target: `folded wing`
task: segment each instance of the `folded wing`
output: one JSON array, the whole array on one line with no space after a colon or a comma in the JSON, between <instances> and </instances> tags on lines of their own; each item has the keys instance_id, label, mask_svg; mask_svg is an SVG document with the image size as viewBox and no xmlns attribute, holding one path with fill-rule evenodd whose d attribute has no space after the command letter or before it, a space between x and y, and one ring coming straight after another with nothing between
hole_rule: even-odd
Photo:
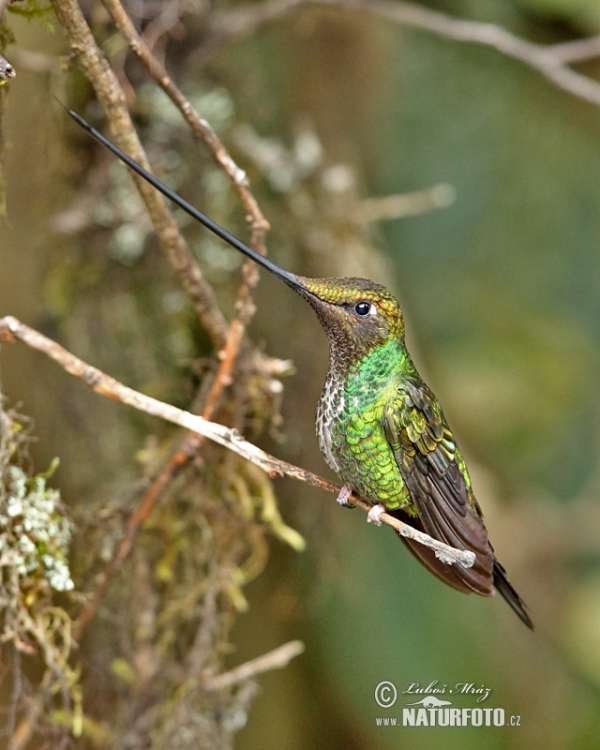
<instances>
[{"instance_id":1,"label":"folded wing","mask_svg":"<svg viewBox=\"0 0 600 750\"><path fill-rule=\"evenodd\" d=\"M467 569L457 565L449 566L440 562L432 551L411 540L403 539L413 554L438 578L457 589L482 595L492 595L494 583L494 556L480 511L467 481L466 469L434 394L424 384L405 380L399 390L397 399L387 408L385 416L385 431L404 480L410 492L417 514L416 518L403 511L392 511L398 518L420 529L436 539L454 547L473 551L477 557L474 566Z\"/></svg>"}]
</instances>

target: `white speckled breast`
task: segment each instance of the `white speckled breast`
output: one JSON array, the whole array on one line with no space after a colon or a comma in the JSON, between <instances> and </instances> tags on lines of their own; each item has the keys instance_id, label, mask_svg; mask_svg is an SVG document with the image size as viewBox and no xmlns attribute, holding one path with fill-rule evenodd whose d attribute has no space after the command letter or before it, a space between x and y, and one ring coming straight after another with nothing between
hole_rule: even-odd
<instances>
[{"instance_id":1,"label":"white speckled breast","mask_svg":"<svg viewBox=\"0 0 600 750\"><path fill-rule=\"evenodd\" d=\"M339 473L340 466L336 457L333 452L331 426L338 416L344 409L344 396L343 379L336 374L332 368L328 373L317 409L316 418L316 431L319 441L319 445L327 463L332 470Z\"/></svg>"}]
</instances>

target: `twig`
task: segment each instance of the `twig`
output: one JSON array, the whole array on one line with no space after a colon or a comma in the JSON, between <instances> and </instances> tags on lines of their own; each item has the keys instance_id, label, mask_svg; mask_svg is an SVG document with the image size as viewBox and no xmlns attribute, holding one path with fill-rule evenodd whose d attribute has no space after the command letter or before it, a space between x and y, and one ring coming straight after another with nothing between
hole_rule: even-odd
<instances>
[{"instance_id":1,"label":"twig","mask_svg":"<svg viewBox=\"0 0 600 750\"><path fill-rule=\"evenodd\" d=\"M144 395L126 386L76 357L55 342L10 316L0 318L0 340L12 341L16 339L45 354L69 373L82 380L97 393L129 405L152 416L156 416L197 433L230 450L260 467L273 478L287 476L334 493L339 493L340 487L325 480L319 476L274 457L245 440L235 429L230 429ZM378 517L382 521L393 528L401 535L412 539L432 549L440 560L447 564L457 563L465 567L471 567L476 559L473 552L455 549L416 530L385 512ZM353 494L351 500L352 504L368 512L372 505Z\"/></svg>"},{"instance_id":2,"label":"twig","mask_svg":"<svg viewBox=\"0 0 600 750\"><path fill-rule=\"evenodd\" d=\"M99 605L125 562L131 553L138 533L144 523L150 516L164 494L167 488L185 466L190 459L179 450L174 458L153 482L144 495L136 510L128 517L125 523L123 535L120 540L114 555L106 566L102 570L99 578L86 604L79 615L73 629L73 638L78 641L89 623L95 615Z\"/></svg>"},{"instance_id":3,"label":"twig","mask_svg":"<svg viewBox=\"0 0 600 750\"><path fill-rule=\"evenodd\" d=\"M304 652L306 646L300 641L296 640L287 643L261 656L247 662L227 672L204 678L203 687L208 690L213 691L229 688L243 681L247 680L265 672L286 667L292 659Z\"/></svg>"},{"instance_id":4,"label":"twig","mask_svg":"<svg viewBox=\"0 0 600 750\"><path fill-rule=\"evenodd\" d=\"M9 741L8 750L20 750L29 742L45 709L50 696L47 689L42 689L33 696L30 702L26 716L20 722Z\"/></svg>"},{"instance_id":5,"label":"twig","mask_svg":"<svg viewBox=\"0 0 600 750\"><path fill-rule=\"evenodd\" d=\"M487 46L523 63L536 70L558 87L593 104L600 105L600 83L570 69L565 63L594 58L600 54L600 37L587 40L587 45L573 43L550 45L540 45L521 38L494 24L458 19L446 14L408 2L384 0L309 0L310 4L321 5L364 12L412 27L431 32L448 39Z\"/></svg>"},{"instance_id":6,"label":"twig","mask_svg":"<svg viewBox=\"0 0 600 750\"><path fill-rule=\"evenodd\" d=\"M186 5L179 0L169 0L159 4L160 11L156 14L150 13L150 18L144 26L143 37L150 49L154 49L161 37L166 34L179 38L185 34L184 25L181 20L181 13L186 10ZM162 46L164 54L164 43Z\"/></svg>"},{"instance_id":7,"label":"twig","mask_svg":"<svg viewBox=\"0 0 600 750\"><path fill-rule=\"evenodd\" d=\"M51 0L58 19L67 37L73 53L78 61L82 70L91 83L105 111L114 139L124 151L148 168L148 161L134 128L126 104L123 89L95 40L76 0ZM220 310L212 288L205 280L164 199L148 183L131 175L144 201L158 237L170 263L179 275L183 285L193 301L195 309L211 339L219 347L223 346L227 336L227 322Z\"/></svg>"},{"instance_id":8,"label":"twig","mask_svg":"<svg viewBox=\"0 0 600 750\"><path fill-rule=\"evenodd\" d=\"M142 526L161 501L172 482L198 453L202 443L202 436L195 432L188 432L182 440L179 448L145 492L137 508L127 519L123 536L111 561L103 570L92 594L79 616L74 629L74 638L78 640L93 617L101 601L132 551L136 537ZM226 343L220 354L221 362L206 401L202 416L204 420L209 420L216 409L224 389L229 383L245 330L245 322L236 316L230 326Z\"/></svg>"},{"instance_id":9,"label":"twig","mask_svg":"<svg viewBox=\"0 0 600 750\"><path fill-rule=\"evenodd\" d=\"M262 24L309 6L322 6L366 13L403 25L429 32L454 41L476 44L489 47L534 69L557 87L577 97L600 106L600 83L571 69L570 64L583 62L600 56L600 35L585 39L549 45L536 44L520 37L495 24L461 19L404 0L267 0L263 2L214 15L211 24L212 35L198 53L204 55L210 54L216 47L246 38L255 32Z\"/></svg>"},{"instance_id":10,"label":"twig","mask_svg":"<svg viewBox=\"0 0 600 750\"><path fill-rule=\"evenodd\" d=\"M439 184L425 190L370 198L361 200L357 207L357 214L360 220L366 222L395 219L421 214L434 209L443 208L452 204L455 198L455 192L452 186L447 184Z\"/></svg>"},{"instance_id":11,"label":"twig","mask_svg":"<svg viewBox=\"0 0 600 750\"><path fill-rule=\"evenodd\" d=\"M208 122L202 117L178 88L163 66L153 55L145 41L141 38L119 0L102 0L105 6L133 52L137 55L152 77L171 99L181 112L193 131L205 144L217 163L229 178L244 207L252 232L251 245L264 253L264 234L270 228L249 188L249 181L245 172L234 162L221 141Z\"/></svg>"},{"instance_id":12,"label":"twig","mask_svg":"<svg viewBox=\"0 0 600 750\"><path fill-rule=\"evenodd\" d=\"M571 64L583 62L593 59L600 56L600 35L592 37L559 43L551 46L547 48L554 59L565 64Z\"/></svg>"}]
</instances>

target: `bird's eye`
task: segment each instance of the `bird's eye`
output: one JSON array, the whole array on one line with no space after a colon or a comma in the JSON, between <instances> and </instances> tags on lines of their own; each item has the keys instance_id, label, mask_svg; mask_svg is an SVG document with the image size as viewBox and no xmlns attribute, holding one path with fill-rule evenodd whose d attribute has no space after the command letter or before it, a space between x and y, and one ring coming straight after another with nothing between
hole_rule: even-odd
<instances>
[{"instance_id":1,"label":"bird's eye","mask_svg":"<svg viewBox=\"0 0 600 750\"><path fill-rule=\"evenodd\" d=\"M366 301L359 301L355 306L355 310L358 316L364 317L368 315L374 311L374 306L370 303Z\"/></svg>"}]
</instances>

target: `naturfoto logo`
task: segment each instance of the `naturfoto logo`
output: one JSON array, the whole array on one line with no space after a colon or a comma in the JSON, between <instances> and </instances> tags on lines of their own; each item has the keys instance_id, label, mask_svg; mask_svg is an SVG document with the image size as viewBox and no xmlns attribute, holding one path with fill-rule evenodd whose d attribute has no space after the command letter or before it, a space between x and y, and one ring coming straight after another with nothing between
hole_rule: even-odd
<instances>
[{"instance_id":1,"label":"naturfoto logo","mask_svg":"<svg viewBox=\"0 0 600 750\"><path fill-rule=\"evenodd\" d=\"M426 685L414 682L408 684L402 695L418 697L418 700L407 703L403 706L401 718L388 716L376 718L376 726L428 727L435 726L441 727L490 726L496 727L509 726L520 726L522 718L518 715L512 715L507 718L505 709L500 707L456 707L451 700L438 696L468 696L474 698L477 704L485 702L492 692L490 687L469 682L458 682L452 685L435 680ZM375 689L375 699L380 708L391 709L396 703L400 692L392 681L381 681Z\"/></svg>"}]
</instances>

